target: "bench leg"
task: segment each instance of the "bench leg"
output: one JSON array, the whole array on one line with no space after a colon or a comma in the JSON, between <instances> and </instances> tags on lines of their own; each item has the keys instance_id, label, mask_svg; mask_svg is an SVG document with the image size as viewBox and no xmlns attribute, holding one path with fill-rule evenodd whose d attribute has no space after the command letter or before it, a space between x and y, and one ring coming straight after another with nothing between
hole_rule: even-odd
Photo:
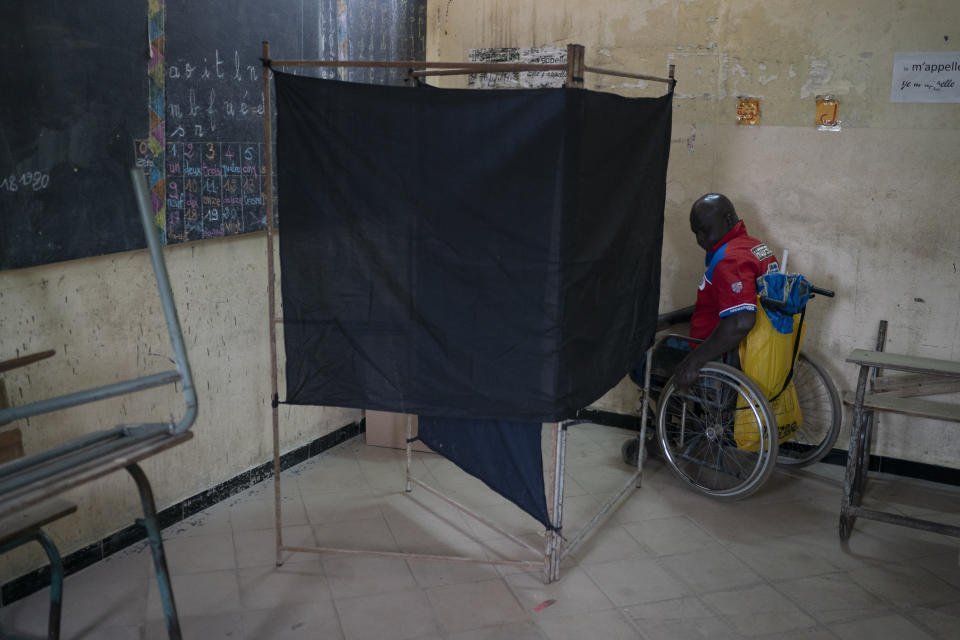
<instances>
[{"instance_id":1,"label":"bench leg","mask_svg":"<svg viewBox=\"0 0 960 640\"><path fill-rule=\"evenodd\" d=\"M863 408L863 404L870 367L863 366L860 370L856 395L844 483L839 524L839 533L841 540L847 540L851 533L856 517L849 514L850 507L860 503L862 487L865 479L866 469L862 468L864 461L864 457L869 458L869 449L864 453L865 423L869 418Z\"/></svg>"},{"instance_id":2,"label":"bench leg","mask_svg":"<svg viewBox=\"0 0 960 640\"><path fill-rule=\"evenodd\" d=\"M64 571L62 559L54 543L45 532L39 529L35 531L21 536L0 546L0 554L4 553L32 541L37 541L44 549L50 561L50 605L48 621L48 640L58 640L60 636L61 617ZM0 638L6 637L0 628Z\"/></svg>"},{"instance_id":3,"label":"bench leg","mask_svg":"<svg viewBox=\"0 0 960 640\"><path fill-rule=\"evenodd\" d=\"M146 476L137 464L132 464L126 467L136 483L139 491L144 513L144 518L138 522L146 528L152 552L169 640L181 640L181 632L175 604L160 531L156 516L155 504L149 482Z\"/></svg>"},{"instance_id":4,"label":"bench leg","mask_svg":"<svg viewBox=\"0 0 960 640\"><path fill-rule=\"evenodd\" d=\"M48 626L48 639L53 640L58 640L60 633L62 598L63 591L64 569L61 557L54 543L44 531L38 530L36 534L36 539L43 547L50 561L51 578L50 589L50 606Z\"/></svg>"}]
</instances>

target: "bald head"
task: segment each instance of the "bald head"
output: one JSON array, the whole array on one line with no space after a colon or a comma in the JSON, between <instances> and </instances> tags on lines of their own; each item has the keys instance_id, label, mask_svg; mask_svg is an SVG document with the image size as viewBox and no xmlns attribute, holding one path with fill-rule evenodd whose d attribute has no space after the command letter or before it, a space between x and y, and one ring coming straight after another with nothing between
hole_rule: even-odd
<instances>
[{"instance_id":1,"label":"bald head","mask_svg":"<svg viewBox=\"0 0 960 640\"><path fill-rule=\"evenodd\" d=\"M711 193L701 197L693 204L690 214L690 223L692 232L696 235L698 245L708 252L738 223L739 219L733 205L727 197L721 194Z\"/></svg>"}]
</instances>

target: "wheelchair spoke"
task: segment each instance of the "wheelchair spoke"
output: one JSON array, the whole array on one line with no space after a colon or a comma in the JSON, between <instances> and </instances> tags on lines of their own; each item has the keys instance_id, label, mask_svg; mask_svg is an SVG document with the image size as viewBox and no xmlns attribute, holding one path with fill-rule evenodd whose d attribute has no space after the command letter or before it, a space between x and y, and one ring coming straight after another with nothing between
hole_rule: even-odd
<instances>
[{"instance_id":1,"label":"wheelchair spoke","mask_svg":"<svg viewBox=\"0 0 960 640\"><path fill-rule=\"evenodd\" d=\"M661 450L672 470L697 489L718 498L740 498L753 492L766 478L772 469L773 454L776 449L775 431L776 425L769 406L755 385L742 373L725 365L710 362L686 393L681 394L669 382L661 396L657 427ZM746 434L740 446L741 430L755 430ZM742 447L757 448L749 452Z\"/></svg>"},{"instance_id":2,"label":"wheelchair spoke","mask_svg":"<svg viewBox=\"0 0 960 640\"><path fill-rule=\"evenodd\" d=\"M829 377L823 369L802 352L795 365L793 381L796 390L801 416L800 427L788 441L781 444L777 462L784 465L803 466L816 462L829 452L835 442L839 432L842 415L838 392Z\"/></svg>"}]
</instances>

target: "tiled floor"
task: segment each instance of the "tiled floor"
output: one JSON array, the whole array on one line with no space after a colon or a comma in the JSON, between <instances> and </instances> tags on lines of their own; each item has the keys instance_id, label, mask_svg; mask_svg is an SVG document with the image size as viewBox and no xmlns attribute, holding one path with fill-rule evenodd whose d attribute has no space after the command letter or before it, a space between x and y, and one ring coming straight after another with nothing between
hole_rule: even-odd
<instances>
[{"instance_id":1,"label":"tiled floor","mask_svg":"<svg viewBox=\"0 0 960 640\"><path fill-rule=\"evenodd\" d=\"M960 638L960 571L957 540L875 522L859 521L848 546L838 542L837 527L842 468L824 465L776 475L757 495L740 503L719 503L683 488L659 460L650 459L643 483L565 564L560 582L544 586L539 573L511 568L379 557L288 554L282 567L275 567L272 480L165 531L166 549L185 638L263 639L582 640L625 638L825 638L858 639ZM421 490L403 494L403 452L364 446L361 436L283 474L284 543L491 557L524 558L516 546ZM63 638L146 639L166 637L149 551L140 545L66 579ZM565 507L567 536L572 536L631 472L618 458L625 431L584 424L570 429ZM542 540L536 522L440 457L416 453L414 473L538 546ZM911 515L930 514L960 525L960 489L880 476L870 480L868 500ZM46 625L46 590L0 610L2 629L42 635ZM556 601L537 612L537 604Z\"/></svg>"}]
</instances>

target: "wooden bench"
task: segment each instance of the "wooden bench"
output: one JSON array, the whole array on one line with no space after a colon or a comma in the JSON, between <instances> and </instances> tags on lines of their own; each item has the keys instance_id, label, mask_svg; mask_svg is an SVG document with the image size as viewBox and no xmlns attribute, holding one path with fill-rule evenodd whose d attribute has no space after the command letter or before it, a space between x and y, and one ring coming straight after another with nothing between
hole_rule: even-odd
<instances>
[{"instance_id":1,"label":"wooden bench","mask_svg":"<svg viewBox=\"0 0 960 640\"><path fill-rule=\"evenodd\" d=\"M857 517L960 537L960 527L890 512L868 509L861 506L869 461L872 432L872 411L893 412L916 417L960 423L960 404L921 399L916 396L935 395L960 391L960 362L859 349L852 352L846 361L860 366L856 393L846 392L843 397L845 403L853 406L853 417L841 508L839 531L841 539L848 540ZM881 370L905 371L906 375L870 377Z\"/></svg>"}]
</instances>

